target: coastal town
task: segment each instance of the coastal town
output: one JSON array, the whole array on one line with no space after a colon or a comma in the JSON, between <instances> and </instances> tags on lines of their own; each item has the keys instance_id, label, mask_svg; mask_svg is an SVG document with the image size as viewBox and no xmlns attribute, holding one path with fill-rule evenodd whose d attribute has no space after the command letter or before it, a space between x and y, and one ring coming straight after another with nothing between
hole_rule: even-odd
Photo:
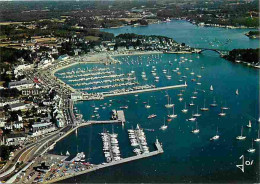
<instances>
[{"instance_id":1,"label":"coastal town","mask_svg":"<svg viewBox=\"0 0 260 184\"><path fill-rule=\"evenodd\" d=\"M157 76L156 69L152 64L162 61L160 54L171 55L181 55L180 63L193 61L182 56L196 54L197 59L204 51L212 51L235 64L239 63L254 69L258 69L260 65L259 54L259 48L253 49L241 49L225 50L200 47L192 47L184 43L179 43L172 37L157 35L147 35L131 33L115 34L101 31L106 28L115 28L129 26L134 27L147 26L153 24L166 24L174 20L182 20L200 27L217 27L225 29L254 29L259 27L258 19L259 13L255 8L256 1L228 2L222 10L216 2L212 0L198 9L198 4L192 1L183 2L179 1L174 4L160 3L153 5L149 4L132 4L126 9L118 9L123 6L120 2L116 5L109 5L109 10L102 8L93 9L87 4L85 10L66 9L67 15L58 13L49 18L48 9L33 10L32 6L24 7L19 4L6 4L8 8L2 11L10 14L3 13L0 24L1 37L0 50L1 58L0 67L0 181L8 183L53 183L115 165L155 156L164 153L163 145L158 138L154 136L153 149L148 146L144 130L141 125L127 130L129 141L133 149L134 156L121 157L117 134L113 132L100 132L106 162L95 164L85 161L85 154L80 152L73 156L68 153L61 155L51 153L57 143L71 134L75 133L82 127L94 126L100 124L118 124L123 126L127 121L124 111L129 107L125 105L112 111L112 117L107 117L107 120L100 120L98 115L86 120L74 105L79 101L99 101L113 97L133 94L136 98L139 93L162 92L172 89L181 90L187 87L186 76L174 84L163 86L157 85L161 79ZM125 72L119 70L122 63L130 65L142 65L152 67L153 83L143 83L148 80L145 71L140 72L142 83L133 70ZM152 55L148 63L140 61L126 60L122 62L118 57L141 56ZM162 69L166 79L171 80L170 72L180 76L179 64L176 69L171 71L167 68ZM87 69L68 70L69 67L92 64L100 66ZM235 12L242 16L241 6L248 8L245 19L235 19ZM251 39L259 39L259 31L249 31L246 35ZM11 8L20 6L24 16L19 17ZM226 13L227 7L236 7L237 11ZM39 16L38 20L34 20L32 15ZM199 79L193 79L200 86ZM149 101L147 102L145 108L149 109ZM148 119L155 117L153 113ZM181 12L177 16L174 12ZM168 61L170 66L174 62ZM50 9L56 9L50 5Z\"/></svg>"}]
</instances>

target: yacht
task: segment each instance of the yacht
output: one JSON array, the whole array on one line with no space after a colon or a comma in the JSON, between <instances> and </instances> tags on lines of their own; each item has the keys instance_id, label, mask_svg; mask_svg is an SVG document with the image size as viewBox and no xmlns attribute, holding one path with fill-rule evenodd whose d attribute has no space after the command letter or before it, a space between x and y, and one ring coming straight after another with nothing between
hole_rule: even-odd
<instances>
[{"instance_id":1,"label":"yacht","mask_svg":"<svg viewBox=\"0 0 260 184\"><path fill-rule=\"evenodd\" d=\"M215 140L219 139L220 136L218 134L218 127L217 130L216 135L209 139L211 140Z\"/></svg>"},{"instance_id":2,"label":"yacht","mask_svg":"<svg viewBox=\"0 0 260 184\"><path fill-rule=\"evenodd\" d=\"M249 153L254 153L255 151L255 149L253 147L253 139L252 142L252 147L247 150Z\"/></svg>"},{"instance_id":3,"label":"yacht","mask_svg":"<svg viewBox=\"0 0 260 184\"><path fill-rule=\"evenodd\" d=\"M185 101L185 105L184 109L182 109L183 114L184 113L187 113L188 111L188 109L186 107L186 103Z\"/></svg>"},{"instance_id":4,"label":"yacht","mask_svg":"<svg viewBox=\"0 0 260 184\"><path fill-rule=\"evenodd\" d=\"M242 140L247 139L245 138L247 137L242 135L243 133L243 125L241 128L241 135L239 136L236 137L237 140Z\"/></svg>"},{"instance_id":5,"label":"yacht","mask_svg":"<svg viewBox=\"0 0 260 184\"><path fill-rule=\"evenodd\" d=\"M258 137L253 141L257 142L260 142L260 131L258 129Z\"/></svg>"},{"instance_id":6,"label":"yacht","mask_svg":"<svg viewBox=\"0 0 260 184\"><path fill-rule=\"evenodd\" d=\"M196 129L192 130L191 132L195 134L200 132L200 131L197 126L197 121L196 124Z\"/></svg>"},{"instance_id":7,"label":"yacht","mask_svg":"<svg viewBox=\"0 0 260 184\"><path fill-rule=\"evenodd\" d=\"M149 119L155 118L157 115L153 114L151 115L149 115L148 118Z\"/></svg>"},{"instance_id":8,"label":"yacht","mask_svg":"<svg viewBox=\"0 0 260 184\"><path fill-rule=\"evenodd\" d=\"M253 127L252 126L252 124L250 120L249 121L249 122L247 126L249 128Z\"/></svg>"},{"instance_id":9,"label":"yacht","mask_svg":"<svg viewBox=\"0 0 260 184\"><path fill-rule=\"evenodd\" d=\"M173 113L167 116L170 118L176 118L177 116L177 114L174 114L174 105L173 108Z\"/></svg>"},{"instance_id":10,"label":"yacht","mask_svg":"<svg viewBox=\"0 0 260 184\"><path fill-rule=\"evenodd\" d=\"M70 156L70 154L68 150L66 153L66 156Z\"/></svg>"}]
</instances>

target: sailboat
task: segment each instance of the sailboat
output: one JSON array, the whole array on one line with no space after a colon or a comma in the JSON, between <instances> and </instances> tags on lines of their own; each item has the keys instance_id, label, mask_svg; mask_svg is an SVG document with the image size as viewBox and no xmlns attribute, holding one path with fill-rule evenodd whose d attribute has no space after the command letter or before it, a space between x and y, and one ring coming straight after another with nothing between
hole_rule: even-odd
<instances>
[{"instance_id":1,"label":"sailboat","mask_svg":"<svg viewBox=\"0 0 260 184\"><path fill-rule=\"evenodd\" d=\"M199 93L196 91L196 87L193 93L195 95Z\"/></svg>"},{"instance_id":2,"label":"sailboat","mask_svg":"<svg viewBox=\"0 0 260 184\"><path fill-rule=\"evenodd\" d=\"M210 89L212 92L213 90L213 86L211 84Z\"/></svg>"},{"instance_id":3,"label":"sailboat","mask_svg":"<svg viewBox=\"0 0 260 184\"><path fill-rule=\"evenodd\" d=\"M170 108L174 106L175 105L170 103L170 99L168 95L168 104L165 105L166 108Z\"/></svg>"},{"instance_id":4,"label":"sailboat","mask_svg":"<svg viewBox=\"0 0 260 184\"><path fill-rule=\"evenodd\" d=\"M209 109L210 108L206 108L205 105L205 98L204 101L204 107L199 109L202 111L208 111Z\"/></svg>"},{"instance_id":5,"label":"sailboat","mask_svg":"<svg viewBox=\"0 0 260 184\"><path fill-rule=\"evenodd\" d=\"M192 100L190 104L188 105L190 106L194 106L195 105Z\"/></svg>"},{"instance_id":6,"label":"sailboat","mask_svg":"<svg viewBox=\"0 0 260 184\"><path fill-rule=\"evenodd\" d=\"M77 129L76 128L75 133L77 137L78 133Z\"/></svg>"},{"instance_id":7,"label":"sailboat","mask_svg":"<svg viewBox=\"0 0 260 184\"><path fill-rule=\"evenodd\" d=\"M220 116L225 116L227 114L223 112L223 109L221 109L221 113L217 114Z\"/></svg>"},{"instance_id":8,"label":"sailboat","mask_svg":"<svg viewBox=\"0 0 260 184\"><path fill-rule=\"evenodd\" d=\"M192 117L187 120L192 121L196 121L196 117L195 119L194 115L192 111Z\"/></svg>"},{"instance_id":9,"label":"sailboat","mask_svg":"<svg viewBox=\"0 0 260 184\"><path fill-rule=\"evenodd\" d=\"M218 127L217 130L216 135L209 139L211 140L215 140L219 139L220 136L218 134Z\"/></svg>"},{"instance_id":10,"label":"sailboat","mask_svg":"<svg viewBox=\"0 0 260 184\"><path fill-rule=\"evenodd\" d=\"M221 108L221 109L226 110L228 110L230 108L226 106L226 102L224 107L223 105Z\"/></svg>"},{"instance_id":11,"label":"sailboat","mask_svg":"<svg viewBox=\"0 0 260 184\"><path fill-rule=\"evenodd\" d=\"M173 113L167 116L170 118L176 118L177 116L177 114L174 114L174 105L173 108Z\"/></svg>"},{"instance_id":12,"label":"sailboat","mask_svg":"<svg viewBox=\"0 0 260 184\"><path fill-rule=\"evenodd\" d=\"M258 129L258 137L253 141L257 142L260 142L260 131Z\"/></svg>"},{"instance_id":13,"label":"sailboat","mask_svg":"<svg viewBox=\"0 0 260 184\"><path fill-rule=\"evenodd\" d=\"M166 78L170 80L171 78L171 76L168 69L168 75L167 73Z\"/></svg>"},{"instance_id":14,"label":"sailboat","mask_svg":"<svg viewBox=\"0 0 260 184\"><path fill-rule=\"evenodd\" d=\"M216 101L214 96L213 103L209 105L212 107L216 107L217 106Z\"/></svg>"},{"instance_id":15,"label":"sailboat","mask_svg":"<svg viewBox=\"0 0 260 184\"><path fill-rule=\"evenodd\" d=\"M68 150L66 153L66 156L70 156L70 154Z\"/></svg>"},{"instance_id":16,"label":"sailboat","mask_svg":"<svg viewBox=\"0 0 260 184\"><path fill-rule=\"evenodd\" d=\"M199 130L197 126L197 121L196 124L196 129L192 130L191 132L195 134L198 133L199 133L200 130Z\"/></svg>"},{"instance_id":17,"label":"sailboat","mask_svg":"<svg viewBox=\"0 0 260 184\"><path fill-rule=\"evenodd\" d=\"M249 122L247 126L249 128L253 127L252 126L252 124L250 120L249 121Z\"/></svg>"},{"instance_id":18,"label":"sailboat","mask_svg":"<svg viewBox=\"0 0 260 184\"><path fill-rule=\"evenodd\" d=\"M237 88L236 93L236 95L239 95L239 92Z\"/></svg>"},{"instance_id":19,"label":"sailboat","mask_svg":"<svg viewBox=\"0 0 260 184\"><path fill-rule=\"evenodd\" d=\"M247 150L249 153L254 153L255 151L255 149L253 147L253 138L252 141L252 147Z\"/></svg>"},{"instance_id":20,"label":"sailboat","mask_svg":"<svg viewBox=\"0 0 260 184\"><path fill-rule=\"evenodd\" d=\"M184 109L182 109L183 114L184 113L187 113L188 111L188 109L186 107L186 103L185 101L185 105Z\"/></svg>"},{"instance_id":21,"label":"sailboat","mask_svg":"<svg viewBox=\"0 0 260 184\"><path fill-rule=\"evenodd\" d=\"M245 138L247 137L242 135L243 133L243 125L241 128L241 135L239 136L236 137L237 140L242 140L247 139Z\"/></svg>"},{"instance_id":22,"label":"sailboat","mask_svg":"<svg viewBox=\"0 0 260 184\"><path fill-rule=\"evenodd\" d=\"M163 124L160 128L161 130L165 130L169 127L166 125L165 124L165 117L164 119L164 126Z\"/></svg>"},{"instance_id":23,"label":"sailboat","mask_svg":"<svg viewBox=\"0 0 260 184\"><path fill-rule=\"evenodd\" d=\"M197 107L197 113L192 116L196 117L200 117L202 115L198 113L198 105Z\"/></svg>"},{"instance_id":24,"label":"sailboat","mask_svg":"<svg viewBox=\"0 0 260 184\"><path fill-rule=\"evenodd\" d=\"M149 101L148 99L148 104L144 105L146 106L144 107L148 109L152 107L149 105Z\"/></svg>"}]
</instances>

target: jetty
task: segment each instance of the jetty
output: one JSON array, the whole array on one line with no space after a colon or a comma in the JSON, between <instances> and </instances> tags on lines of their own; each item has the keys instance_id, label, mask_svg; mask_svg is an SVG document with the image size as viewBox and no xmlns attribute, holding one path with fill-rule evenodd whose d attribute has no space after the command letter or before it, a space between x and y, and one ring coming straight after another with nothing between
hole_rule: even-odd
<instances>
[{"instance_id":1,"label":"jetty","mask_svg":"<svg viewBox=\"0 0 260 184\"><path fill-rule=\"evenodd\" d=\"M84 171L74 172L68 175L66 175L62 177L56 177L55 179L47 181L44 181L44 183L53 183L67 179L84 174L88 173L104 168L116 165L133 161L149 157L155 156L164 152L162 146L162 145L157 138L155 144L156 150L148 153L144 153L139 155L129 157L120 159L120 160L109 162L111 163L105 163L91 166L93 167Z\"/></svg>"},{"instance_id":2,"label":"jetty","mask_svg":"<svg viewBox=\"0 0 260 184\"><path fill-rule=\"evenodd\" d=\"M106 97L111 97L125 95L140 93L150 92L163 90L167 90L177 88L187 87L186 81L185 84L177 85L168 86L162 87L157 87L145 89L141 89L130 91L119 92L103 94L104 93L100 93L100 94L93 97L89 94L82 94L81 98L75 99L76 100L101 100L105 98Z\"/></svg>"}]
</instances>

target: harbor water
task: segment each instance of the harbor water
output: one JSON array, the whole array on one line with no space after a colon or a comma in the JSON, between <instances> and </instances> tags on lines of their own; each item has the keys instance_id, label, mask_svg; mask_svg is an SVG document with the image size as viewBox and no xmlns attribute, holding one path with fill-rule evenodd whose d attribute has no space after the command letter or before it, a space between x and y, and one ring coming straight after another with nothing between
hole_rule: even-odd
<instances>
[{"instance_id":1,"label":"harbor water","mask_svg":"<svg viewBox=\"0 0 260 184\"><path fill-rule=\"evenodd\" d=\"M59 77L58 73L81 69L105 68L118 74L135 72L136 81L141 85L149 84L157 87L187 83L188 87L163 91L152 92L106 98L104 100L77 102L75 105L85 120L95 119L102 120L109 120L111 110L127 106L124 110L126 119L124 126L118 125L95 125L81 128L75 133L58 142L53 151L56 154L65 154L68 150L73 158L78 152L84 152L86 156L86 161L95 164L99 164L105 161L100 133L106 130L117 133L122 158L135 155L128 139L127 130L139 124L144 130L150 151L155 150L154 143L157 137L163 145L164 153L157 156L107 168L67 180L64 182L93 183L126 183L130 182L135 183L156 182L160 183L185 182L259 182L259 142L254 142L255 153L246 152L252 145L252 139L256 139L259 128L259 76L259 70L248 66L227 61L214 52L208 51L201 54L162 54L123 56L114 57L122 63L106 66L99 64L85 64L75 65L58 71L55 75ZM174 21L167 23L150 25L145 27L128 27L105 30L117 34L128 32L169 36L180 42L184 42L192 46L228 49L237 48L257 47L259 41L251 40L243 34L249 30L239 29L207 28L202 28L183 21ZM198 108L204 107L204 102L209 111L199 111L202 116L197 118L197 127L201 131L197 134L190 133L196 127L196 122L187 121ZM168 102L168 96L170 97L177 115L171 122L167 121L167 115L172 113L172 108L168 109L164 107ZM235 166L241 164L240 155L245 156L245 161L253 161L253 165L245 165L245 173ZM154 65L158 77L160 82L155 82L151 71ZM219 116L221 106L226 106L231 109L225 110L226 116ZM247 137L242 142L235 138L241 134L241 126L243 126L243 135ZM209 141L215 135L217 128L220 136L219 140ZM189 110L186 114L181 111L184 107L185 101ZM215 97L218 107L210 107ZM147 80L143 80L141 76L142 72L146 72ZM164 123L169 127L165 130L159 130ZM169 81L162 70L167 70L166 75L172 75ZM198 92L196 99L191 99L194 91ZM152 114L157 114L156 118L150 119L146 118ZM183 101L179 101L179 93L183 93ZM249 120L253 123L251 128L246 127ZM191 107L187 105L193 101L195 105ZM148 109L144 107L148 103L152 107ZM66 79L61 79L70 84L74 84ZM100 107L94 114L95 107ZM215 90L210 91L211 84ZM175 71L178 67L180 74ZM238 88L239 96L235 93ZM203 76L198 79L196 75ZM98 113L100 117L93 116ZM197 85L198 81L202 85Z\"/></svg>"}]
</instances>

